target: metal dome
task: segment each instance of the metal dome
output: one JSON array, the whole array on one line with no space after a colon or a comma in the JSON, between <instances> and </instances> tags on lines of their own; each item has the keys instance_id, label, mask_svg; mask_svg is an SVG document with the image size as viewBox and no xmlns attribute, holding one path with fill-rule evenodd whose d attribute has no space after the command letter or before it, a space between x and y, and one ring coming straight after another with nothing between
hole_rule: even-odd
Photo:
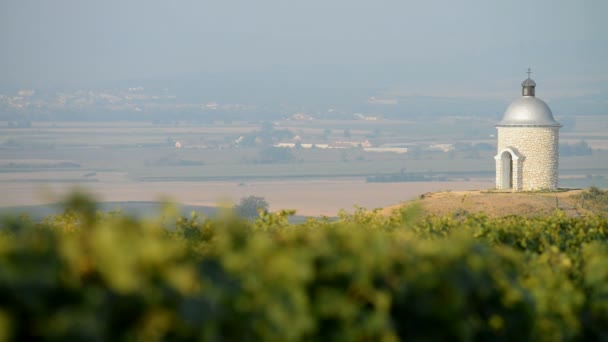
<instances>
[{"instance_id":1,"label":"metal dome","mask_svg":"<svg viewBox=\"0 0 608 342\"><path fill-rule=\"evenodd\" d=\"M512 102L505 112L502 121L498 123L498 127L513 126L531 126L554 127L561 127L561 124L554 119L551 111L545 102L533 96L523 96L513 102Z\"/></svg>"},{"instance_id":2,"label":"metal dome","mask_svg":"<svg viewBox=\"0 0 608 342\"><path fill-rule=\"evenodd\" d=\"M533 79L528 78L527 79L523 81L522 86L522 87L531 86L535 87L536 85L535 81L531 80Z\"/></svg>"},{"instance_id":3,"label":"metal dome","mask_svg":"<svg viewBox=\"0 0 608 342\"><path fill-rule=\"evenodd\" d=\"M497 127L515 127L519 126L540 127L561 127L561 124L554 119L551 111L545 102L535 97L535 90L536 84L529 76L532 70L528 69L528 78L522 82L522 97L512 102L506 111L501 122L498 123Z\"/></svg>"}]
</instances>

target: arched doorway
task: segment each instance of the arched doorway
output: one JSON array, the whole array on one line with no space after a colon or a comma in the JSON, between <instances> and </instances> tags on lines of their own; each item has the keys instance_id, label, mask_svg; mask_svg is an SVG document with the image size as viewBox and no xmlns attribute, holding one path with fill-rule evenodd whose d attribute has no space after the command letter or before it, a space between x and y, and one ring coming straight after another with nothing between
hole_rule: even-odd
<instances>
[{"instance_id":1,"label":"arched doorway","mask_svg":"<svg viewBox=\"0 0 608 342\"><path fill-rule=\"evenodd\" d=\"M500 159L501 161L501 169L502 171L500 189L513 189L513 158L512 154L508 151L504 151L501 155Z\"/></svg>"},{"instance_id":2,"label":"arched doorway","mask_svg":"<svg viewBox=\"0 0 608 342\"><path fill-rule=\"evenodd\" d=\"M522 163L524 159L516 150L508 146L507 148L501 149L498 154L494 156L496 163L496 188L506 190L510 189L514 191L520 191L522 187Z\"/></svg>"}]
</instances>

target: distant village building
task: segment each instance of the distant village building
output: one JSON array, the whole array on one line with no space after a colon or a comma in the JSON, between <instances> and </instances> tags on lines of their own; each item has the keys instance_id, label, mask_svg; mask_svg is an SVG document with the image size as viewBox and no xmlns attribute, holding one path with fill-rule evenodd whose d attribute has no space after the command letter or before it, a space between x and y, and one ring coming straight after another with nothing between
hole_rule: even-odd
<instances>
[{"instance_id":1,"label":"distant village building","mask_svg":"<svg viewBox=\"0 0 608 342\"><path fill-rule=\"evenodd\" d=\"M384 153L388 152L392 153L403 154L408 152L408 148L406 147L365 147L364 150L366 152L375 152Z\"/></svg>"},{"instance_id":2,"label":"distant village building","mask_svg":"<svg viewBox=\"0 0 608 342\"><path fill-rule=\"evenodd\" d=\"M432 150L444 152L449 152L454 150L455 149L453 145L454 144L433 144L429 146L429 149Z\"/></svg>"},{"instance_id":3,"label":"distant village building","mask_svg":"<svg viewBox=\"0 0 608 342\"><path fill-rule=\"evenodd\" d=\"M379 117L377 116L367 116L363 114L359 113L352 114L356 119L368 121L378 121L379 119Z\"/></svg>"},{"instance_id":4,"label":"distant village building","mask_svg":"<svg viewBox=\"0 0 608 342\"><path fill-rule=\"evenodd\" d=\"M535 89L536 83L529 77L530 71L528 69L528 77L522 84L522 97L512 102L505 112L502 120L497 124L498 140L497 153L495 157L496 167L496 189L519 191L548 190L556 190L558 186L558 144L560 123L555 120L550 109L545 102L535 97Z\"/></svg>"},{"instance_id":5,"label":"distant village building","mask_svg":"<svg viewBox=\"0 0 608 342\"><path fill-rule=\"evenodd\" d=\"M284 142L280 142L273 145L274 147L285 148L297 148L297 147L305 149L313 148L324 149L345 149L358 148L360 147L365 148L369 148L372 146L369 140L361 141L337 141L331 144L321 143L316 143L312 142L306 143L301 142L301 138L297 135L292 141Z\"/></svg>"},{"instance_id":6,"label":"distant village building","mask_svg":"<svg viewBox=\"0 0 608 342\"><path fill-rule=\"evenodd\" d=\"M297 120L299 121L303 120L310 121L308 120L313 120L313 117L310 115L303 113L299 112L292 115L289 119L293 120Z\"/></svg>"}]
</instances>

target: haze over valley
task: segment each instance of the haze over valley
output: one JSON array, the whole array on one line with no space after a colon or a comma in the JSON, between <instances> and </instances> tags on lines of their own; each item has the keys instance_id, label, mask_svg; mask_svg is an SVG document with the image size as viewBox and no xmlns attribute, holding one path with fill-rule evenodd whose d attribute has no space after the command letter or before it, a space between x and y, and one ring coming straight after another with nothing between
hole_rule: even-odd
<instances>
[{"instance_id":1,"label":"haze over valley","mask_svg":"<svg viewBox=\"0 0 608 342\"><path fill-rule=\"evenodd\" d=\"M63 0L51 2L9 1L0 4L0 152L0 207L11 208L52 203L76 186L92 192L99 200L114 203L172 201L186 205L210 207L235 202L248 195L266 197L272 209L296 209L300 215L334 215L341 209L386 207L431 191L490 189L495 183L496 125L510 102L520 95L520 85L529 66L538 85L536 94L548 103L560 124L560 187L608 187L608 44L605 2L521 1L497 4L469 0L455 6L440 2L311 1L296 4L277 1L224 3L200 2L79 2Z\"/></svg>"}]
</instances>

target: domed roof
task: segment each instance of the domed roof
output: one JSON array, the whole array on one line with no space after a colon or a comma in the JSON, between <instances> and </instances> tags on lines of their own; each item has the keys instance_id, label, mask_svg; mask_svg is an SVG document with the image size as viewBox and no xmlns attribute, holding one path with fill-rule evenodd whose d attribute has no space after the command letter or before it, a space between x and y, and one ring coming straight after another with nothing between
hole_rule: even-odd
<instances>
[{"instance_id":1,"label":"domed roof","mask_svg":"<svg viewBox=\"0 0 608 342\"><path fill-rule=\"evenodd\" d=\"M535 97L535 93L534 89L536 84L533 80L528 77L522 84L522 97L512 102L505 112L502 121L498 123L498 127L512 126L553 127L561 127L561 124L554 119L551 111L545 102Z\"/></svg>"},{"instance_id":2,"label":"domed roof","mask_svg":"<svg viewBox=\"0 0 608 342\"><path fill-rule=\"evenodd\" d=\"M496 126L536 126L561 127L561 125L554 119L551 111L545 102L533 96L522 96L522 97L512 102L505 112L502 121Z\"/></svg>"}]
</instances>

